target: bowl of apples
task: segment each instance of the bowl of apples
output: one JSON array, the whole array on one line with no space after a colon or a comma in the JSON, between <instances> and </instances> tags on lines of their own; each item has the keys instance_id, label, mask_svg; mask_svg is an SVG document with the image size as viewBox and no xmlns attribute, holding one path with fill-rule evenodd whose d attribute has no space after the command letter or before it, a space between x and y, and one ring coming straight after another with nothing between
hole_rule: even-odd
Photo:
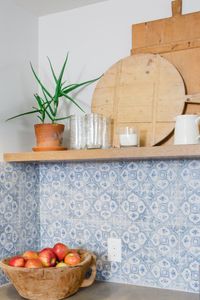
<instances>
[{"instance_id":1,"label":"bowl of apples","mask_svg":"<svg viewBox=\"0 0 200 300\"><path fill-rule=\"evenodd\" d=\"M16 289L21 296L27 299L37 300L40 299L57 300L66 298L77 292L80 287L88 287L94 282L96 274L96 258L93 253L82 249L71 249L66 245L62 243L57 243L51 248L45 248L37 252L38 251L29 250L20 255L4 259L0 261L0 265L4 272L13 284ZM90 277L85 277L88 272L90 273Z\"/></svg>"}]
</instances>

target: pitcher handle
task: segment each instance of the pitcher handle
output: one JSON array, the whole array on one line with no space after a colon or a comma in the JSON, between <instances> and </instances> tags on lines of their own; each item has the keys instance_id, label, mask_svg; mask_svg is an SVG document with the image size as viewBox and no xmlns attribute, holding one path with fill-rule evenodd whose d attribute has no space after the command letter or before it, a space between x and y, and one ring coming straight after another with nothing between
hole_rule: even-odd
<instances>
[{"instance_id":1,"label":"pitcher handle","mask_svg":"<svg viewBox=\"0 0 200 300\"><path fill-rule=\"evenodd\" d=\"M195 138L198 140L200 140L200 135Z\"/></svg>"},{"instance_id":2,"label":"pitcher handle","mask_svg":"<svg viewBox=\"0 0 200 300\"><path fill-rule=\"evenodd\" d=\"M195 122L198 127L200 123L200 116L196 118ZM196 140L200 140L200 135L196 137ZM200 143L200 142L199 141L199 143Z\"/></svg>"},{"instance_id":3,"label":"pitcher handle","mask_svg":"<svg viewBox=\"0 0 200 300\"><path fill-rule=\"evenodd\" d=\"M196 124L198 125L200 122L200 116L198 116L195 121Z\"/></svg>"}]
</instances>

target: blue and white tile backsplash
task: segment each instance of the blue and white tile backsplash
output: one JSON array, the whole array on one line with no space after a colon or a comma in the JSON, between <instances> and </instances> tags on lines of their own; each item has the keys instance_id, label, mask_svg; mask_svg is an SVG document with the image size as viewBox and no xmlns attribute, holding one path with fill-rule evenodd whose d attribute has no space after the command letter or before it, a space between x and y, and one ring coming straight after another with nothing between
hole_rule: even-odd
<instances>
[{"instance_id":1,"label":"blue and white tile backsplash","mask_svg":"<svg viewBox=\"0 0 200 300\"><path fill-rule=\"evenodd\" d=\"M39 196L39 166L32 164L12 164L0 163L0 259L6 257L18 254L29 248L37 249L40 248L40 219ZM8 281L0 270L0 285Z\"/></svg>"},{"instance_id":2,"label":"blue and white tile backsplash","mask_svg":"<svg viewBox=\"0 0 200 300\"><path fill-rule=\"evenodd\" d=\"M25 249L52 246L55 242L60 241L67 243L72 247L83 247L94 251L97 256L97 279L102 280L194 292L199 292L200 240L200 160L169 160L165 161L149 160L145 161L71 163L61 162L57 163L25 164L0 164L0 187L0 256L2 257L18 253ZM122 263L108 262L107 257L107 240L110 237L122 238ZM0 283L4 283L4 277L0 276Z\"/></svg>"}]
</instances>

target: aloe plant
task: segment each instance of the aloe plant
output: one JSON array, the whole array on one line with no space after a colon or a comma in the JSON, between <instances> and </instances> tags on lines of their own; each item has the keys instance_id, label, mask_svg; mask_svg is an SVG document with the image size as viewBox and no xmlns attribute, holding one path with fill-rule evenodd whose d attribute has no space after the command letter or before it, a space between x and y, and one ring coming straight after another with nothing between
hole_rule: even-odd
<instances>
[{"instance_id":1,"label":"aloe plant","mask_svg":"<svg viewBox=\"0 0 200 300\"><path fill-rule=\"evenodd\" d=\"M31 63L30 64L33 74L41 89L41 95L37 94L33 94L37 104L37 107L32 107L32 110L14 116L7 119L7 121L26 115L37 114L37 117L40 119L41 123L45 123L47 116L51 121L53 123L69 118L71 116L58 117L59 102L62 98L63 101L69 101L76 105L80 110L84 112L84 111L72 96L68 95L73 91L79 88L93 83L98 80L101 76L97 78L80 83L76 83L67 85L65 81L63 81L63 77L66 66L68 59L68 53L61 68L59 76L56 76L55 72L50 59L47 57L55 84L54 95L49 91L42 82L36 73Z\"/></svg>"}]
</instances>

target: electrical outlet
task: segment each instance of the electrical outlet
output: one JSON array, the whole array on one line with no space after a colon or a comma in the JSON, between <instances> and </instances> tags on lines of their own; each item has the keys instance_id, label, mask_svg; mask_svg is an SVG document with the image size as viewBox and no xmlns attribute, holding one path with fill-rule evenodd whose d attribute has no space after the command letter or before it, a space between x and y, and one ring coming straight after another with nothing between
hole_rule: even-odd
<instances>
[{"instance_id":1,"label":"electrical outlet","mask_svg":"<svg viewBox=\"0 0 200 300\"><path fill-rule=\"evenodd\" d=\"M121 262L121 239L115 238L108 238L107 242L108 246L108 260L110 261Z\"/></svg>"}]
</instances>

